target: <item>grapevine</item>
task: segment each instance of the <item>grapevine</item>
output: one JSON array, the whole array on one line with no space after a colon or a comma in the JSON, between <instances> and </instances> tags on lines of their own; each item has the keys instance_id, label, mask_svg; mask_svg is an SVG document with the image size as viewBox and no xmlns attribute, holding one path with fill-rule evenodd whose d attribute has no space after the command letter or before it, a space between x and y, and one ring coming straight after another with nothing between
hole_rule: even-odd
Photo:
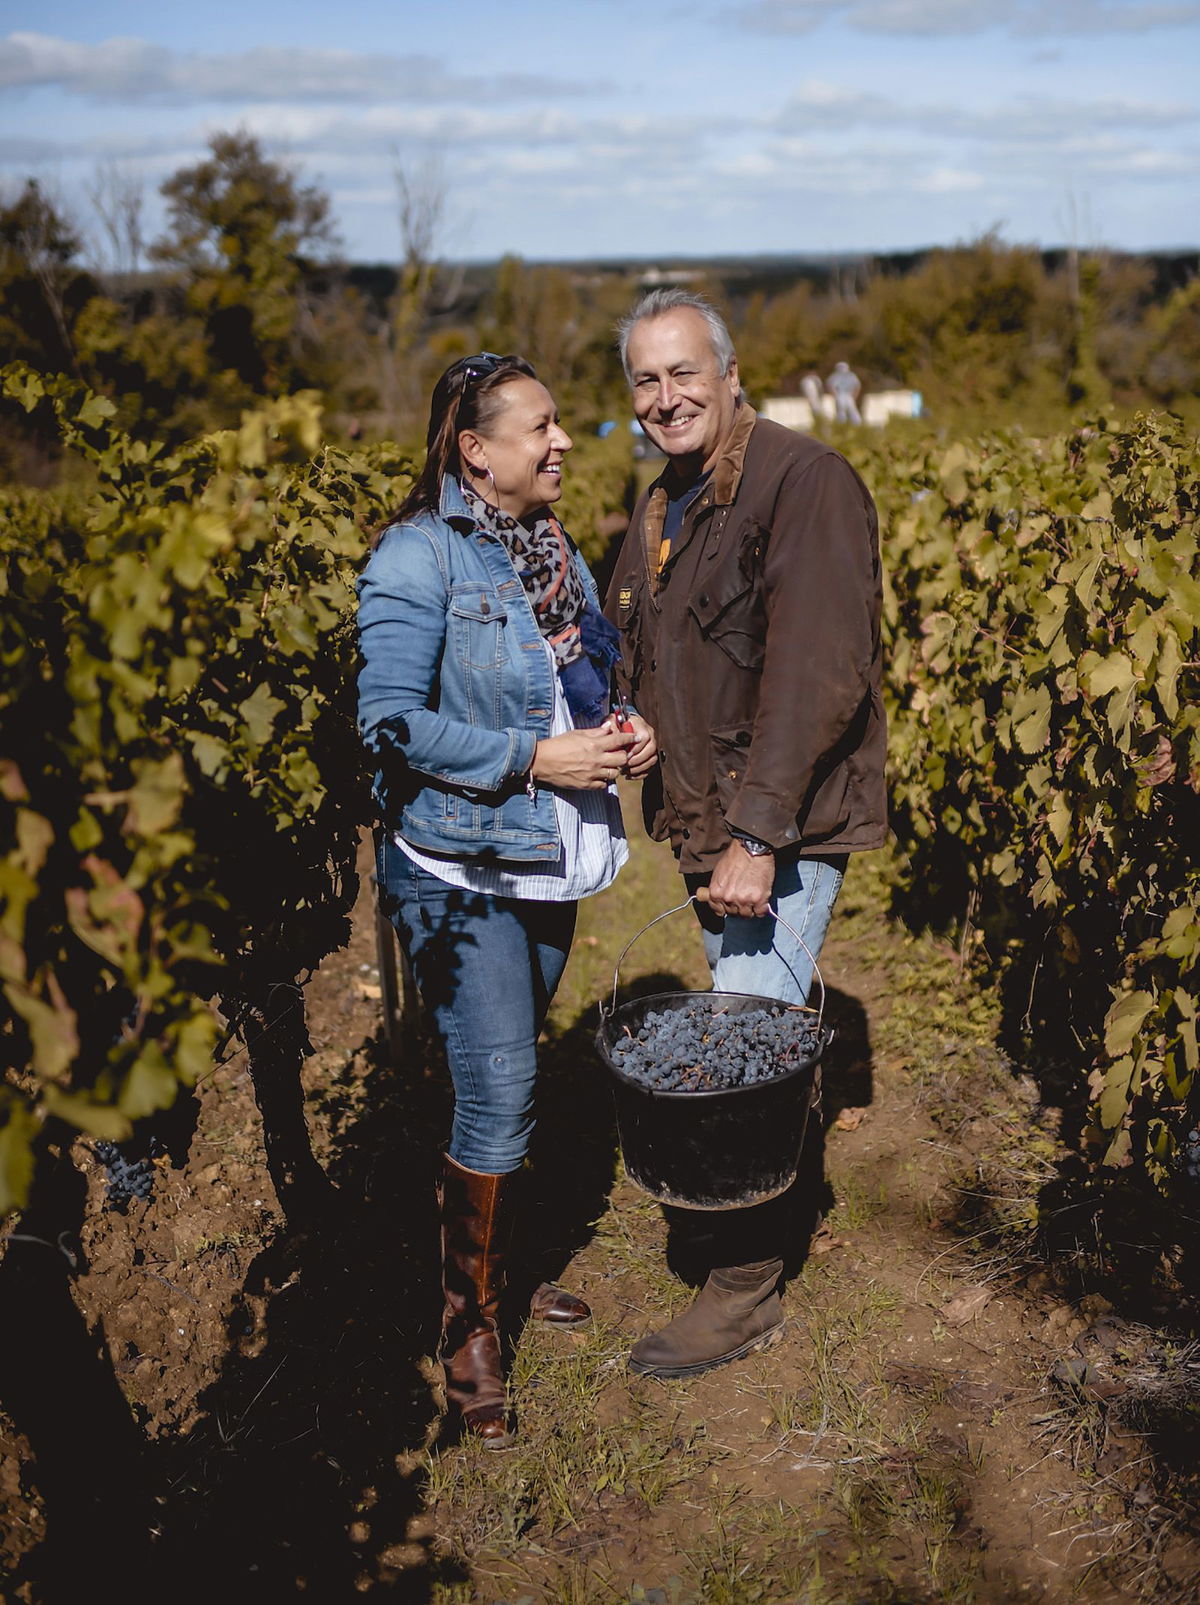
<instances>
[{"instance_id":1,"label":"grapevine","mask_svg":"<svg viewBox=\"0 0 1200 1605\"><path fill-rule=\"evenodd\" d=\"M1200 887L1194 844L1200 837L1200 547L1200 444L1171 418L1141 416L1124 429L1101 424L1041 442L1015 434L951 445L900 438L855 449L883 513L892 823L904 858L909 913L943 923L953 914L979 932L979 953L1003 979L1015 1028L1086 1084L1100 1155L1111 1165L1141 1164L1163 1185L1178 1171L1185 1134L1196 1123Z\"/></svg>"},{"instance_id":2,"label":"grapevine","mask_svg":"<svg viewBox=\"0 0 1200 1605\"><path fill-rule=\"evenodd\" d=\"M358 834L371 809L354 719L353 578L365 548L364 527L378 521L408 485L408 463L382 449L349 455L321 447L317 403L304 395L271 404L228 431L171 452L114 429L110 402L18 367L6 371L5 392L29 407L52 407L66 444L89 464L97 485L90 497L25 498L0 540L0 649L9 668L2 696L0 972L8 1021L0 1032L7 1068L0 1090L0 1208L20 1207L28 1196L37 1149L65 1126L114 1142L210 1069L219 1026L215 1004L248 1035L260 1100L298 1101L295 1073L305 1040L294 981L346 939Z\"/></svg>"}]
</instances>

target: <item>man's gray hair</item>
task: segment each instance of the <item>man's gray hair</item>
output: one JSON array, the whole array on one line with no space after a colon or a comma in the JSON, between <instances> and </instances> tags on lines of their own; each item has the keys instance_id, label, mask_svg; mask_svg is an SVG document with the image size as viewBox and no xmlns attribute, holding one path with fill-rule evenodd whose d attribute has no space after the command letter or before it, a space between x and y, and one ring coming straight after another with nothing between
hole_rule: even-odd
<instances>
[{"instance_id":1,"label":"man's gray hair","mask_svg":"<svg viewBox=\"0 0 1200 1605\"><path fill-rule=\"evenodd\" d=\"M726 375L735 356L734 344L724 320L714 306L699 294L678 288L658 288L644 294L629 313L617 323L616 332L619 351L627 382L633 382L628 359L628 346L634 327L641 321L658 317L680 308L692 309L699 313L707 325L713 352L721 376Z\"/></svg>"}]
</instances>

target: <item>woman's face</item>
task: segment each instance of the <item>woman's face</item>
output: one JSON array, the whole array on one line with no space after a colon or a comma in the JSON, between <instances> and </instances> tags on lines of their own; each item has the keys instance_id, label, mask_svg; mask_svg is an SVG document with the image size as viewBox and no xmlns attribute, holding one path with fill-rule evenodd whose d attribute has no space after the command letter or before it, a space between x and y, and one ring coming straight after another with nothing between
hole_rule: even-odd
<instances>
[{"instance_id":1,"label":"woman's face","mask_svg":"<svg viewBox=\"0 0 1200 1605\"><path fill-rule=\"evenodd\" d=\"M562 460L572 446L572 440L559 423L557 409L546 387L534 378L521 375L495 393L499 408L484 432L464 431L459 438L460 453L472 468L490 470L492 478L484 494L504 511L519 519L560 498Z\"/></svg>"}]
</instances>

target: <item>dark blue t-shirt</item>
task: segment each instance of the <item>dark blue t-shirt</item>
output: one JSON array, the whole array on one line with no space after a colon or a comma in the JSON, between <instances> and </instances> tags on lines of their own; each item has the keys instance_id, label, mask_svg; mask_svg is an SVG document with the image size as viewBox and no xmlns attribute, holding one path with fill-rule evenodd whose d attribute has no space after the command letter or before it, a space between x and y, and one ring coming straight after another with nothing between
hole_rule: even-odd
<instances>
[{"instance_id":1,"label":"dark blue t-shirt","mask_svg":"<svg viewBox=\"0 0 1200 1605\"><path fill-rule=\"evenodd\" d=\"M672 552L687 509L704 488L711 476L711 470L678 492L673 493L669 478L666 484L667 500L660 546L660 569Z\"/></svg>"}]
</instances>

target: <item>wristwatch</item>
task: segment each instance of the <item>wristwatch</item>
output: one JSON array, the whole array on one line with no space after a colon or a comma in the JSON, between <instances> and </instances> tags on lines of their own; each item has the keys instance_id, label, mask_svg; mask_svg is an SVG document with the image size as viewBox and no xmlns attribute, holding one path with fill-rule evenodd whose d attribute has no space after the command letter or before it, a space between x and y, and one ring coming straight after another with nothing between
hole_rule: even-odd
<instances>
[{"instance_id":1,"label":"wristwatch","mask_svg":"<svg viewBox=\"0 0 1200 1605\"><path fill-rule=\"evenodd\" d=\"M739 843L749 856L756 857L765 856L774 852L773 846L756 838L739 834L736 834L734 838Z\"/></svg>"}]
</instances>

